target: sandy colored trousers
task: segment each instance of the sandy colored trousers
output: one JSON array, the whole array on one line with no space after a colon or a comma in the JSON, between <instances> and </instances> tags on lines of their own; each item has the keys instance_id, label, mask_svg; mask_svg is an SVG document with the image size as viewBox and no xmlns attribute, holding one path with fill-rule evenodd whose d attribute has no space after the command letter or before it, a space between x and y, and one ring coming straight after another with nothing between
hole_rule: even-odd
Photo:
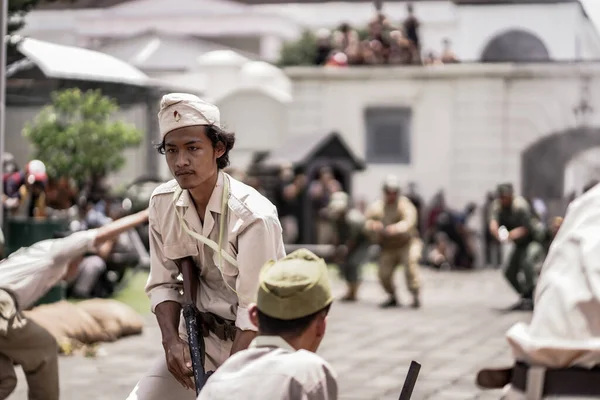
<instances>
[{"instance_id":1,"label":"sandy colored trousers","mask_svg":"<svg viewBox=\"0 0 600 400\"><path fill-rule=\"evenodd\" d=\"M0 335L0 400L6 399L14 390L17 384L17 379L13 364L20 365L25 373L28 385L28 400L59 400L58 348L57 343L51 334L32 320L27 320L24 326L14 329L9 327L6 336Z\"/></svg>"},{"instance_id":2,"label":"sandy colored trousers","mask_svg":"<svg viewBox=\"0 0 600 400\"><path fill-rule=\"evenodd\" d=\"M166 358L164 353L151 368L147 374L141 379L126 400L192 400L196 399L195 391L186 389L179 383L169 371L166 362ZM205 362L205 371L213 371L223 364L230 354L233 341L223 341L211 332L209 337L205 338L205 347L206 351ZM179 330L180 337L187 342L187 335L184 318L181 315Z\"/></svg>"},{"instance_id":3,"label":"sandy colored trousers","mask_svg":"<svg viewBox=\"0 0 600 400\"><path fill-rule=\"evenodd\" d=\"M418 294L420 287L420 272L419 261L421 257L422 249L422 244L421 240L414 237L408 245L392 249L382 249L379 258L379 276L380 282L386 292L391 295L395 295L395 288L393 280L393 276L396 268L400 264L404 266L407 289L414 294Z\"/></svg>"}]
</instances>

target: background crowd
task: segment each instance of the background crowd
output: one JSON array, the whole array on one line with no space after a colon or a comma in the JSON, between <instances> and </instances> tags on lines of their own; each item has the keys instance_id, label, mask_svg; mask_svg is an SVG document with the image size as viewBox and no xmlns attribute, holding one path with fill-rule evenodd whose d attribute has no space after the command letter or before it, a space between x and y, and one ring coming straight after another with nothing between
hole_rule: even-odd
<instances>
[{"instance_id":1,"label":"background crowd","mask_svg":"<svg viewBox=\"0 0 600 400\"><path fill-rule=\"evenodd\" d=\"M327 29L322 29L316 32L316 52L314 64L327 66L372 65L390 64L395 65L424 65L454 63L459 62L451 47L451 41L447 38L443 40L441 49L437 51L422 48L419 31L420 24L418 19L414 14L412 4L407 4L408 16L402 23L396 24L383 13L378 13L370 22L365 30L355 29L345 22L332 32Z\"/></svg>"}]
</instances>

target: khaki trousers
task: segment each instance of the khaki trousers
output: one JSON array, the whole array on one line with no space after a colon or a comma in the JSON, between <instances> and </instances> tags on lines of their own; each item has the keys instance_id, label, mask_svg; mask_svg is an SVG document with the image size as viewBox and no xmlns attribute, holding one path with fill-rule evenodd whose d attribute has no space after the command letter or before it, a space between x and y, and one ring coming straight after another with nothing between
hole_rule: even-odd
<instances>
[{"instance_id":1,"label":"khaki trousers","mask_svg":"<svg viewBox=\"0 0 600 400\"><path fill-rule=\"evenodd\" d=\"M0 335L0 400L6 399L15 389L17 380L13 364L20 365L25 373L28 385L28 400L59 400L58 348L57 343L52 335L42 327L29 319L24 325L14 329L9 327L6 336Z\"/></svg>"},{"instance_id":2,"label":"khaki trousers","mask_svg":"<svg viewBox=\"0 0 600 400\"><path fill-rule=\"evenodd\" d=\"M395 295L395 286L393 280L393 275L397 266L402 264L404 267L407 289L413 294L418 294L420 287L420 272L419 261L421 257L422 249L422 244L421 239L413 238L410 243L405 246L394 249L382 249L379 258L379 279L382 286L389 295Z\"/></svg>"},{"instance_id":3,"label":"khaki trousers","mask_svg":"<svg viewBox=\"0 0 600 400\"><path fill-rule=\"evenodd\" d=\"M192 400L196 399L195 391L186 389L178 382L168 370L165 357L163 354L151 368L149 372L141 379L126 400ZM209 337L205 338L205 347L206 351L205 362L205 371L213 371L224 363L230 354L233 341L222 341L211 332ZM179 329L180 337L187 342L187 334L183 317L182 316Z\"/></svg>"}]
</instances>

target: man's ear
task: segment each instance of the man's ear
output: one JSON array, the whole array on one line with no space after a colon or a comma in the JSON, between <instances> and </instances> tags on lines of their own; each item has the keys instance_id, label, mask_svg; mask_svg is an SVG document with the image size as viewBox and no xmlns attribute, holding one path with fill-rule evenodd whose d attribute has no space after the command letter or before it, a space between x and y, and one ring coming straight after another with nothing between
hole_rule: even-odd
<instances>
[{"instance_id":1,"label":"man's ear","mask_svg":"<svg viewBox=\"0 0 600 400\"><path fill-rule=\"evenodd\" d=\"M321 338L324 337L326 331L327 321L327 314L322 314L324 315L317 317L316 332L317 336Z\"/></svg>"},{"instance_id":2,"label":"man's ear","mask_svg":"<svg viewBox=\"0 0 600 400\"><path fill-rule=\"evenodd\" d=\"M214 148L214 152L217 159L224 155L226 148L224 143L220 141L219 141L215 144Z\"/></svg>"},{"instance_id":3,"label":"man's ear","mask_svg":"<svg viewBox=\"0 0 600 400\"><path fill-rule=\"evenodd\" d=\"M258 317L258 309L256 305L257 304L251 304L248 309L250 320L253 325L259 328Z\"/></svg>"}]
</instances>

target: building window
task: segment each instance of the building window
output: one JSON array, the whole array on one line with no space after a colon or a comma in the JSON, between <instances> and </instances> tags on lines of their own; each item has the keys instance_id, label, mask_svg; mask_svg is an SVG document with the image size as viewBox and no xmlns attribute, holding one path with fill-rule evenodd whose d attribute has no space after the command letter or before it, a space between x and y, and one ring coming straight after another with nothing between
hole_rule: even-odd
<instances>
[{"instance_id":1,"label":"building window","mask_svg":"<svg viewBox=\"0 0 600 400\"><path fill-rule=\"evenodd\" d=\"M366 154L367 162L372 163L381 163L410 164L411 160L410 153L410 134L411 128L412 112L410 108L400 107L370 107L365 110L366 140Z\"/></svg>"}]
</instances>

